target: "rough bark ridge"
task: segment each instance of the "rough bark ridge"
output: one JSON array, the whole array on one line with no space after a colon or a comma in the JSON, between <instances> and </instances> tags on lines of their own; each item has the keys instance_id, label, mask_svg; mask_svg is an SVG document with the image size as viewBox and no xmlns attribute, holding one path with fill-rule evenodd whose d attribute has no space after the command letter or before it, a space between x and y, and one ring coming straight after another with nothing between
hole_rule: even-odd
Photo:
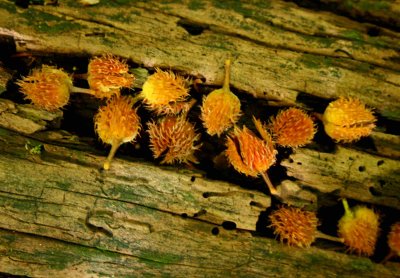
<instances>
[{"instance_id":1,"label":"rough bark ridge","mask_svg":"<svg viewBox=\"0 0 400 278\"><path fill-rule=\"evenodd\" d=\"M204 80L204 86L221 86L223 77L223 61L229 56L233 60L231 86L241 99L254 101L264 107L293 105L321 113L327 102L340 96L355 96L373 108L379 117L378 126L367 142L369 147L359 144L346 145L330 144L325 150L316 144L296 150L289 157L278 162L288 175L278 186L284 203L307 207L316 210L328 204L324 197L335 199L345 197L399 214L400 209L399 138L394 129L400 119L399 101L400 73L400 33L394 30L399 26L399 3L395 1L380 1L382 5L375 5L370 1L340 1L347 3L332 7L339 1L296 1L304 7L285 1L153 1L102 1L96 6L84 7L76 1L60 1L60 5L31 5L25 9L16 6L13 1L0 0L0 27L1 61L9 61L7 55L63 55L85 58L107 52L129 59L137 78L136 86L140 88L149 68L162 67ZM109 173L99 170L105 155L91 142L59 129L63 116L62 112L49 113L2 98L0 102L0 254L0 273L33 276L159 276L222 277L226 276L261 277L269 276L324 277L400 277L398 261L381 264L318 245L309 249L289 248L259 233L260 218L271 205L271 198L261 191L247 189L231 183L207 178L207 173L178 167L160 167L151 162L118 155ZM0 94L7 95L16 70L12 65L0 62ZM250 103L244 111L253 112Z\"/></svg>"}]
</instances>

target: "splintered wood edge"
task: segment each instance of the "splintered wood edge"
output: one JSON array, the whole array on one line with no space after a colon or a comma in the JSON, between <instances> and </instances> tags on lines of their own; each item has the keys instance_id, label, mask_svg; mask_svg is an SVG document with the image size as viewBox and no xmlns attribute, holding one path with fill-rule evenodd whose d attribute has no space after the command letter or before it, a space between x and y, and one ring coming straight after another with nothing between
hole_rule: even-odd
<instances>
[{"instance_id":1,"label":"splintered wood edge","mask_svg":"<svg viewBox=\"0 0 400 278\"><path fill-rule=\"evenodd\" d=\"M400 184L399 161L390 158L382 157L344 147L338 145L336 149L333 153L324 153L304 148L299 148L287 159L282 161L281 165L286 167L288 175L295 178L301 183L324 193L331 193L341 197L350 198L364 202L400 209Z\"/></svg>"}]
</instances>

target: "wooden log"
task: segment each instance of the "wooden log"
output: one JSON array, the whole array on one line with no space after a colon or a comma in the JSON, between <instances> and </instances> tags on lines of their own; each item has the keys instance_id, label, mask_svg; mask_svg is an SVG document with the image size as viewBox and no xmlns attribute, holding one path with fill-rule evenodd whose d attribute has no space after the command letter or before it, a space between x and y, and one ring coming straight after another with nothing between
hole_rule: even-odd
<instances>
[{"instance_id":1,"label":"wooden log","mask_svg":"<svg viewBox=\"0 0 400 278\"><path fill-rule=\"evenodd\" d=\"M246 121L255 113L264 120L281 106L293 105L321 113L329 100L344 96L358 97L374 110L379 119L377 128L370 138L376 148L365 148L361 145L335 145L329 139L316 142L330 144L329 153L320 145L297 150L274 167L286 174L278 188L283 203L318 211L326 204L320 196L352 198L354 202L391 209L391 221L397 221L400 208L398 173L399 143L395 128L400 118L399 100L400 68L399 63L400 35L388 21L396 12L394 4L382 18L383 26L360 22L326 11L318 11L300 7L288 1L155 1L151 3L136 1L102 1L97 5L87 7L73 0L60 1L58 5L31 5L27 8L17 7L13 1L0 0L0 38L0 42L12 42L1 56L7 66L26 57L25 73L44 60L55 65L59 55L78 60L77 72L85 72L88 57L106 52L126 58L137 79L135 90L139 89L154 66L173 70L191 78L201 78L206 91L222 84L224 60L229 56L233 60L231 82L232 90L241 98ZM372 260L345 254L343 246L317 244L309 249L291 248L277 242L266 231L266 213L274 200L261 191L251 190L229 182L208 179L207 173L180 167L161 167L151 162L118 154L109 173L100 170L105 153L94 147L95 138L83 138L50 124L44 113L30 106L1 99L6 120L18 114L19 120L0 128L0 273L31 276L159 276L222 277L226 276L369 277L398 277L398 262L376 263L383 255ZM62 119L73 122L67 114L76 113L89 127L93 114L99 104L91 99L73 98ZM13 71L7 68L0 73L0 89L6 90ZM386 234L381 234L379 252L386 252L384 243ZM15 92L7 91L1 95L12 100ZM21 130L20 121L26 121L28 126ZM39 122L40 128L26 131ZM250 178L247 183L258 183Z\"/></svg>"},{"instance_id":2,"label":"wooden log","mask_svg":"<svg viewBox=\"0 0 400 278\"><path fill-rule=\"evenodd\" d=\"M368 26L325 12L310 12L289 3L274 1L266 6L259 2L229 6L210 1L203 1L198 6L189 1L180 3L159 1L150 5L138 2L133 5L126 3L105 3L86 8L73 1L66 1L58 6L33 6L25 10L19 10L12 2L1 0L0 23L2 33L14 34L18 49L28 51L64 53L70 55L95 55L108 52L127 58L138 64L148 67L158 66L176 69L191 75L204 77L208 84L221 84L223 76L222 61L232 55L235 65L232 69L231 85L258 98L266 98L274 105L304 105L299 98L300 94L313 95L323 98L336 98L340 96L356 96L377 110L384 117L400 120L398 105L399 97L397 93L400 83L398 72L400 68L398 62L399 33L387 30L375 38L368 35ZM194 28L200 33L190 34Z\"/></svg>"},{"instance_id":3,"label":"wooden log","mask_svg":"<svg viewBox=\"0 0 400 278\"><path fill-rule=\"evenodd\" d=\"M352 277L363 275L398 276L395 265L376 264L367 259L312 247L308 249L290 248L270 239L252 235L249 230L254 230L256 217L268 204L269 200L267 196L218 181L208 181L201 177L191 180L196 173L188 171L180 173L141 163L116 160L112 171L103 174L99 169L102 158L94 153L83 152L45 143L43 152L35 155L24 149L24 143L28 138L1 129L2 138L7 140L2 146L0 158L1 179L0 210L0 272L32 276L109 275L181 275L222 277L228 275L261 277L275 275L341 275ZM204 198L204 192L219 192L214 197ZM238 229L231 225L234 221Z\"/></svg>"},{"instance_id":4,"label":"wooden log","mask_svg":"<svg viewBox=\"0 0 400 278\"><path fill-rule=\"evenodd\" d=\"M399 196L400 188L400 176L398 160L388 159L339 146L333 153L324 153L304 148L299 149L280 165L286 166L289 176L294 177L303 184L316 189L320 192L336 194L339 197L353 198L364 202L397 208L400 209L400 200Z\"/></svg>"}]
</instances>

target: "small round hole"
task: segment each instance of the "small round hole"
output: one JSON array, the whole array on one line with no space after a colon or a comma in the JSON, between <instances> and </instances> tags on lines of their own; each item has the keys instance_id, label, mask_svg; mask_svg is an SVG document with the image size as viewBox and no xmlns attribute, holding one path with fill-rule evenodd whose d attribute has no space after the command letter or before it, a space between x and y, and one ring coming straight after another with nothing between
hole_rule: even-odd
<instances>
[{"instance_id":1,"label":"small round hole","mask_svg":"<svg viewBox=\"0 0 400 278\"><path fill-rule=\"evenodd\" d=\"M289 160L289 163L293 163L295 161L293 159L289 158L288 162Z\"/></svg>"},{"instance_id":2,"label":"small round hole","mask_svg":"<svg viewBox=\"0 0 400 278\"><path fill-rule=\"evenodd\" d=\"M181 216L183 218L187 218L188 217L187 213L182 213Z\"/></svg>"},{"instance_id":3,"label":"small round hole","mask_svg":"<svg viewBox=\"0 0 400 278\"><path fill-rule=\"evenodd\" d=\"M206 198L210 197L210 193L209 192L205 192L201 195L205 198Z\"/></svg>"},{"instance_id":4,"label":"small round hole","mask_svg":"<svg viewBox=\"0 0 400 278\"><path fill-rule=\"evenodd\" d=\"M214 227L211 231L212 234L214 235L218 235L219 233L219 228L218 227Z\"/></svg>"},{"instance_id":5,"label":"small round hole","mask_svg":"<svg viewBox=\"0 0 400 278\"><path fill-rule=\"evenodd\" d=\"M194 177L193 175L190 180L192 182L194 182L196 179L195 175Z\"/></svg>"},{"instance_id":6,"label":"small round hole","mask_svg":"<svg viewBox=\"0 0 400 278\"><path fill-rule=\"evenodd\" d=\"M378 162L377 160L377 166L380 166L385 163L384 162L383 160L379 160Z\"/></svg>"},{"instance_id":7,"label":"small round hole","mask_svg":"<svg viewBox=\"0 0 400 278\"><path fill-rule=\"evenodd\" d=\"M366 167L364 166L359 166L358 170L361 172L364 172L366 169Z\"/></svg>"},{"instance_id":8,"label":"small round hole","mask_svg":"<svg viewBox=\"0 0 400 278\"><path fill-rule=\"evenodd\" d=\"M377 197L382 196L382 193L377 190L376 188L371 186L370 188L369 186L369 191L372 195Z\"/></svg>"},{"instance_id":9,"label":"small round hole","mask_svg":"<svg viewBox=\"0 0 400 278\"><path fill-rule=\"evenodd\" d=\"M297 165L302 165L302 163L301 162L297 162Z\"/></svg>"}]
</instances>

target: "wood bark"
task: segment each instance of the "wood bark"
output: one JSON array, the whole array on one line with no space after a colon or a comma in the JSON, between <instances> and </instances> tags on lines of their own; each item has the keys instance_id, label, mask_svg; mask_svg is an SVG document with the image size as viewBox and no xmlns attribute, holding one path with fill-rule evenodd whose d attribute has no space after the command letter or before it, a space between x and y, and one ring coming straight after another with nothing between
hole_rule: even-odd
<instances>
[{"instance_id":1,"label":"wood bark","mask_svg":"<svg viewBox=\"0 0 400 278\"><path fill-rule=\"evenodd\" d=\"M397 30L399 5L397 1L383 1L385 6L367 6L351 1L352 5L340 5L333 12L329 11L337 1L318 1L325 10L315 10L284 1L151 1L101 1L98 5L84 6L76 1L60 1L59 5L31 5L26 9L18 7L12 1L0 0L0 43L12 41L12 46L0 57L25 55L30 59L51 55L86 59L94 55L109 53L128 59L137 78L135 88L139 89L153 67L171 69L193 79L201 78L204 86L221 86L223 78L223 60L232 57L231 88L244 102L244 113L277 107L296 106L318 112L328 101L343 96L357 97L370 106L379 117L378 126L368 140L375 147L369 148L355 144L335 144L325 150L317 143L298 149L277 164L288 176L277 184L282 203L318 210L327 204L323 196L335 199L345 197L357 202L386 209L398 214L400 210L399 137L393 128L400 121L400 34ZM118 154L109 172L100 170L106 151L95 147L94 138L80 138L59 128L64 115L61 111L50 113L7 99L0 99L0 251L0 273L37 277L158 276L223 277L227 276L250 277L280 276L289 277L399 277L399 263L395 261L384 264L345 253L341 245L324 245L323 241L307 249L284 246L269 235L259 232L272 201L270 196L261 190L245 188L233 183L208 178L207 173L185 167L166 167L141 159ZM0 66L0 97L7 94L11 83L17 78L13 66L3 62ZM97 109L97 102L81 110L74 111Z\"/></svg>"}]
</instances>

